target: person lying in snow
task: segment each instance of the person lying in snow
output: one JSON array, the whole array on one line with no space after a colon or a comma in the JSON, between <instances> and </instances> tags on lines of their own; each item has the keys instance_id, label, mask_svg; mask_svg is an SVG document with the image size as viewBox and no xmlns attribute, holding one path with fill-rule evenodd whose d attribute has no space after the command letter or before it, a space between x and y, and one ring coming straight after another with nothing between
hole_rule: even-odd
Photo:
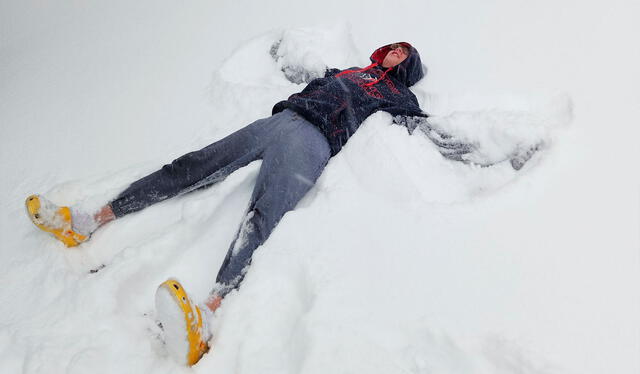
<instances>
[{"instance_id":1,"label":"person lying in snow","mask_svg":"<svg viewBox=\"0 0 640 374\"><path fill-rule=\"evenodd\" d=\"M157 317L164 331L166 347L175 359L189 365L195 364L209 348L210 334L204 317L214 312L228 293L239 286L250 263L253 252L265 241L286 212L292 210L313 186L332 156L338 153L366 118L377 111L385 111L394 116L397 122L406 126L412 131L417 125L433 140L446 157L461 160L460 155L470 151L469 146L450 141L446 135L434 132L424 120L428 115L421 110L415 95L408 89L424 77L424 69L418 52L410 43L400 42L379 47L370 57L371 64L365 68L327 69L324 77L312 80L302 91L274 105L271 117L261 119L202 149L184 155L151 174L135 182L95 214L73 207L60 207L35 194L26 199L28 215L37 227L52 234L67 246L72 247L86 241L95 230L109 222L169 198L214 184L250 162L261 159L262 163L246 214L221 266L210 296L200 305L194 304L178 281L170 279L160 285L156 292Z\"/></svg>"}]
</instances>

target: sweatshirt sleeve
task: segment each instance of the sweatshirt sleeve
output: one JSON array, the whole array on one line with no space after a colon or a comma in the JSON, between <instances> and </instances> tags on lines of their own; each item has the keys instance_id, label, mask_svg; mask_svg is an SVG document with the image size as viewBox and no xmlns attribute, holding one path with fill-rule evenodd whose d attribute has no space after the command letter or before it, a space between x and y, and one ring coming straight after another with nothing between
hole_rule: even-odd
<instances>
[{"instance_id":1,"label":"sweatshirt sleeve","mask_svg":"<svg viewBox=\"0 0 640 374\"><path fill-rule=\"evenodd\" d=\"M325 71L324 77L327 78L327 77L331 77L335 75L341 71L340 69L334 68L329 68L327 67Z\"/></svg>"},{"instance_id":2,"label":"sweatshirt sleeve","mask_svg":"<svg viewBox=\"0 0 640 374\"><path fill-rule=\"evenodd\" d=\"M413 93L408 92L404 101L399 103L395 103L387 107L382 109L382 110L387 112L394 116L394 122L399 124L406 125L406 120L398 122L400 120L395 118L404 117L418 117L425 118L429 117L428 113L424 112L420 107L417 99Z\"/></svg>"}]
</instances>

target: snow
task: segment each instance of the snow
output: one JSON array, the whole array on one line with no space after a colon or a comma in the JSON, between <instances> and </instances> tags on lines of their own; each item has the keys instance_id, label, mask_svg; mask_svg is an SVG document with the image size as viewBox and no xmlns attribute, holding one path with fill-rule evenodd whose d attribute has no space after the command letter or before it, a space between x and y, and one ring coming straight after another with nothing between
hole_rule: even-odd
<instances>
[{"instance_id":1,"label":"snow","mask_svg":"<svg viewBox=\"0 0 640 374\"><path fill-rule=\"evenodd\" d=\"M187 329L186 322L184 318L184 314L175 301L169 291L164 288L159 288L155 295L155 313L156 317L162 324L162 334L164 342L166 342L166 350L176 362L186 362L188 356L189 344L185 332Z\"/></svg>"},{"instance_id":2,"label":"snow","mask_svg":"<svg viewBox=\"0 0 640 374\"><path fill-rule=\"evenodd\" d=\"M178 372L291 373L361 372L454 373L640 373L640 188L637 159L640 50L636 46L638 3L621 0L601 4L570 1L511 2L429 1L364 2L327 0L320 3L296 2L121 1L52 3L30 0L0 3L0 237L0 284L0 373L174 373ZM78 248L68 249L35 228L24 213L24 197L39 192L54 202L96 209L132 182L186 152L199 148L269 113L273 104L304 86L287 81L304 67L318 75L324 65L342 68L365 65L373 48L401 39L416 45L430 71L413 89L423 109L434 115L434 124L480 146L476 160L499 161L517 146L544 141L544 147L517 173L506 161L489 168L447 160L422 132L409 133L384 112L371 115L295 210L285 216L266 244L256 252L240 291L230 293L211 322L213 348L194 368L182 368L171 359L160 341L154 319L154 292L170 276L180 280L196 303L205 299L244 213L260 163L251 163L212 188L177 197L105 226Z\"/></svg>"}]
</instances>

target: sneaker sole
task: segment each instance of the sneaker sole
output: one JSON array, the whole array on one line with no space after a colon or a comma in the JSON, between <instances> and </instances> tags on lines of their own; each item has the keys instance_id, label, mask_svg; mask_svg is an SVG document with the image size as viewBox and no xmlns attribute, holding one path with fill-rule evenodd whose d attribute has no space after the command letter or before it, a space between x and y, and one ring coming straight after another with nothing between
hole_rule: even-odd
<instances>
[{"instance_id":1,"label":"sneaker sole","mask_svg":"<svg viewBox=\"0 0 640 374\"><path fill-rule=\"evenodd\" d=\"M39 195L30 195L25 201L25 205L27 214L36 227L46 232L51 234L60 241L67 247L74 247L87 240L89 237L76 233L71 230L71 213L69 207L60 207L57 213L60 215L64 223L62 227L51 227L46 225L40 216L41 203Z\"/></svg>"},{"instance_id":2,"label":"sneaker sole","mask_svg":"<svg viewBox=\"0 0 640 374\"><path fill-rule=\"evenodd\" d=\"M182 329L182 337L186 338L186 342L188 346L186 354L184 354L184 342L177 336L166 337L165 342L172 347L168 347L171 354L179 361L191 366L198 362L203 355L209 350L209 346L202 338L202 330L203 326L201 310L193 304L182 286L177 280L169 279L161 284L156 292L156 306L158 313L158 318L165 329L165 333L171 332L174 333L178 330ZM158 304L163 302L160 298L163 291L167 291L175 305L173 307L165 303L163 307ZM182 318L179 322L176 316L181 314ZM168 325L172 323L172 328Z\"/></svg>"}]
</instances>

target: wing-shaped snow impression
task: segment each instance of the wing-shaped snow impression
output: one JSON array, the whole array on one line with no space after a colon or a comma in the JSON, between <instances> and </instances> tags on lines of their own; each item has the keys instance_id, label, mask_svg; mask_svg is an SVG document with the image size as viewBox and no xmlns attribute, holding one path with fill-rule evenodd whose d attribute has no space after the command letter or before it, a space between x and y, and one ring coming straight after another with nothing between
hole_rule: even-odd
<instances>
[{"instance_id":1,"label":"wing-shaped snow impression","mask_svg":"<svg viewBox=\"0 0 640 374\"><path fill-rule=\"evenodd\" d=\"M422 105L432 114L428 119L399 117L394 118L394 122L406 126L411 134L418 129L430 139L444 157L456 161L485 167L508 161L515 170L520 170L537 152L550 147L556 131L569 123L572 118L572 100L567 94L539 95L504 94L500 95L479 94L475 96L469 94L461 95L442 95L427 92L418 88L418 94L424 98Z\"/></svg>"}]
</instances>

